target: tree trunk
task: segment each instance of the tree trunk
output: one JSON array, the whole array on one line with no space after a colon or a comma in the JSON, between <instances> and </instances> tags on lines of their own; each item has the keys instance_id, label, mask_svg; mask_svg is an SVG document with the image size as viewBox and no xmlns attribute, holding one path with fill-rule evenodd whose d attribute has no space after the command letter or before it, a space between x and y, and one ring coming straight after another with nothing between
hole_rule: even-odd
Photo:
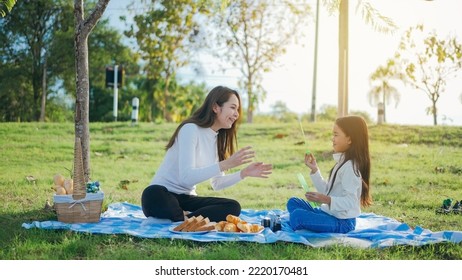
<instances>
[{"instance_id":1,"label":"tree trunk","mask_svg":"<svg viewBox=\"0 0 462 280\"><path fill-rule=\"evenodd\" d=\"M252 69L249 62L247 62L248 73L247 78L247 86L246 84L247 90L248 101L247 114L247 123L253 123L254 101L255 102L254 98L254 94L252 89L253 87L253 80L254 82Z\"/></svg>"},{"instance_id":2,"label":"tree trunk","mask_svg":"<svg viewBox=\"0 0 462 280\"><path fill-rule=\"evenodd\" d=\"M88 64L88 52L87 37L81 32L76 32L75 41L75 50L76 54L75 58L76 72L76 92L75 115L75 136L81 138L83 164L84 168L84 178L87 183L90 179L90 163L89 118L89 95Z\"/></svg>"},{"instance_id":3,"label":"tree trunk","mask_svg":"<svg viewBox=\"0 0 462 280\"><path fill-rule=\"evenodd\" d=\"M344 116L348 114L348 59L349 53L348 48L348 35L349 29L348 25L349 15L349 1L347 0L340 1L339 24L339 57L338 80L338 116L340 117Z\"/></svg>"},{"instance_id":4,"label":"tree trunk","mask_svg":"<svg viewBox=\"0 0 462 280\"><path fill-rule=\"evenodd\" d=\"M383 122L386 123L386 98L388 94L388 93L385 86L384 85L382 89L383 97L383 101L382 99L383 105Z\"/></svg>"},{"instance_id":5,"label":"tree trunk","mask_svg":"<svg viewBox=\"0 0 462 280\"><path fill-rule=\"evenodd\" d=\"M46 109L47 89L47 56L45 53L43 69L42 82L42 89L41 108L39 121L41 122L45 122L46 113Z\"/></svg>"},{"instance_id":6,"label":"tree trunk","mask_svg":"<svg viewBox=\"0 0 462 280\"><path fill-rule=\"evenodd\" d=\"M247 123L252 123L253 121L253 104L252 106L253 98L253 92L252 94L251 89L249 89L248 94L248 98L249 102L247 110Z\"/></svg>"},{"instance_id":7,"label":"tree trunk","mask_svg":"<svg viewBox=\"0 0 462 280\"><path fill-rule=\"evenodd\" d=\"M75 137L79 137L81 139L84 179L86 182L90 181L90 146L89 123L89 78L88 55L88 38L90 33L101 17L105 10L110 0L99 0L94 9L87 19L84 16L84 9L83 0L74 0L75 34L75 56L76 78L76 91L75 114Z\"/></svg>"},{"instance_id":8,"label":"tree trunk","mask_svg":"<svg viewBox=\"0 0 462 280\"><path fill-rule=\"evenodd\" d=\"M432 105L433 121L434 125L437 126L437 113L436 100L431 103L433 103Z\"/></svg>"},{"instance_id":9,"label":"tree trunk","mask_svg":"<svg viewBox=\"0 0 462 280\"><path fill-rule=\"evenodd\" d=\"M152 122L152 114L153 116L152 107L152 103L150 102L147 106L145 112L146 110L146 119L145 119L148 123Z\"/></svg>"},{"instance_id":10,"label":"tree trunk","mask_svg":"<svg viewBox=\"0 0 462 280\"><path fill-rule=\"evenodd\" d=\"M168 106L170 103L171 97L169 91L170 77L168 74L165 79L164 98L164 106L163 111L164 119L168 122L172 122L173 120L171 112L168 110Z\"/></svg>"},{"instance_id":11,"label":"tree trunk","mask_svg":"<svg viewBox=\"0 0 462 280\"><path fill-rule=\"evenodd\" d=\"M41 56L40 55L39 48L35 48L32 52L33 52L33 57L32 76L33 101L34 102L33 113L33 120L35 121L39 121L40 117L40 112L39 107L40 109L41 96L43 93L41 95L42 81L42 68L40 64L40 60Z\"/></svg>"}]
</instances>

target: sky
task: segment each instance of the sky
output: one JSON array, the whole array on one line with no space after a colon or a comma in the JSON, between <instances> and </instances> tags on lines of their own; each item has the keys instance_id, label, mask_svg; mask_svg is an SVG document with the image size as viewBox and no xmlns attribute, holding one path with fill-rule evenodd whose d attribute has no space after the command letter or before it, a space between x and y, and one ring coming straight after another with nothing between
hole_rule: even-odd
<instances>
[{"instance_id":1,"label":"sky","mask_svg":"<svg viewBox=\"0 0 462 280\"><path fill-rule=\"evenodd\" d=\"M442 39L449 35L456 36L458 41L462 44L462 1L458 0L368 0L382 15L390 18L399 28L393 33L379 33L366 23L355 7L359 0L349 0L349 111L366 111L375 121L377 117L377 108L369 105L368 94L370 87L369 76L381 65L385 64L387 59L393 57L403 32L411 26L423 24L426 31L435 31ZM278 101L284 102L290 110L299 114L308 114L311 110L313 76L315 29L314 18L307 26L306 36L295 45L289 46L286 54L278 60L278 65L270 72L264 75L263 86L267 93L265 101L258 107L257 112L270 112L273 104ZM331 14L321 5L319 17L318 50L316 93L316 111L321 110L325 106L337 106L338 94L337 84L338 66L338 13ZM395 108L394 102L386 106L387 123L417 125L433 125L433 117L426 114L426 108L432 104L425 93L397 83L395 85L400 93L400 101ZM462 125L462 70L456 77L448 80L445 92L441 96L437 104L439 110L438 125ZM217 85L223 85L237 89L237 71L222 72L212 68L213 62L210 57L203 56L205 72L198 76L187 69L179 72L181 79L205 82L210 89ZM118 25L118 16L126 14L126 0L111 0L104 15L110 19L111 24ZM315 12L316 0L308 0Z\"/></svg>"}]
</instances>

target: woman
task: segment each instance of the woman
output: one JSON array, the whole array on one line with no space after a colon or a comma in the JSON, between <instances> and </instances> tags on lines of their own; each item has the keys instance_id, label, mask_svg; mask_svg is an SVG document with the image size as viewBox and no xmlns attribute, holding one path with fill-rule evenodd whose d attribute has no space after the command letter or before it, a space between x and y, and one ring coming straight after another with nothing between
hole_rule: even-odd
<instances>
[{"instance_id":1,"label":"woman","mask_svg":"<svg viewBox=\"0 0 462 280\"><path fill-rule=\"evenodd\" d=\"M196 192L196 184L209 179L214 190L222 190L235 184L247 177L255 177L266 178L271 173L272 165L259 162L255 162L232 174L225 175L225 171L251 162L255 152L248 146L234 153L237 145L237 125L241 112L241 103L239 95L236 91L219 85L210 91L201 107L194 114L179 125L171 137L166 147L167 151L164 159L149 185L143 192L141 199L142 208L145 216L178 221L182 221L194 216L208 217L212 221L220 221L225 220L228 214L240 216L241 206L237 201L225 198L207 197L199 197Z\"/></svg>"}]
</instances>

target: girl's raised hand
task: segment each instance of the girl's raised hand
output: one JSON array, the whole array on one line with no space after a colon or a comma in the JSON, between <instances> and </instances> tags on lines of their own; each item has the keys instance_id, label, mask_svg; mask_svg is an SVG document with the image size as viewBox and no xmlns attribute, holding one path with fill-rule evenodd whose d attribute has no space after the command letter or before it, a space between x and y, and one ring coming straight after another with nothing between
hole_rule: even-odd
<instances>
[{"instance_id":1,"label":"girl's raised hand","mask_svg":"<svg viewBox=\"0 0 462 280\"><path fill-rule=\"evenodd\" d=\"M241 178L243 179L246 177L251 177L268 178L268 177L272 172L272 165L270 164L265 164L261 162L255 162L244 168L241 172Z\"/></svg>"},{"instance_id":2,"label":"girl's raised hand","mask_svg":"<svg viewBox=\"0 0 462 280\"><path fill-rule=\"evenodd\" d=\"M317 164L316 159L312 153L308 153L310 154L305 154L305 156L304 161L306 166L311 169L311 173L313 174L317 172L318 168Z\"/></svg>"}]
</instances>

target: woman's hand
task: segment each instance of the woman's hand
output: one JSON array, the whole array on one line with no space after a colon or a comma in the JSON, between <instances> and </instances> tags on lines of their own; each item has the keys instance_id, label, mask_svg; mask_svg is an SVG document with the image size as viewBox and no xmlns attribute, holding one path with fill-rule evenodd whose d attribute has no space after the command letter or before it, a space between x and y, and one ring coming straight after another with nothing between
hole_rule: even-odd
<instances>
[{"instance_id":1,"label":"woman's hand","mask_svg":"<svg viewBox=\"0 0 462 280\"><path fill-rule=\"evenodd\" d=\"M244 164L250 163L255 156L255 152L253 151L251 146L248 146L241 149L235 153L227 159L220 162L219 165L221 170L224 171L241 165Z\"/></svg>"},{"instance_id":2,"label":"woman's hand","mask_svg":"<svg viewBox=\"0 0 462 280\"><path fill-rule=\"evenodd\" d=\"M270 164L265 164L261 162L256 162L251 164L245 168L241 170L241 178L243 179L246 177L251 177L268 178L268 175L272 173L272 165Z\"/></svg>"},{"instance_id":3,"label":"woman's hand","mask_svg":"<svg viewBox=\"0 0 462 280\"><path fill-rule=\"evenodd\" d=\"M306 199L309 201L320 203L322 203L330 205L331 201L331 199L329 196L322 194L318 192L306 192L305 195Z\"/></svg>"},{"instance_id":4,"label":"woman's hand","mask_svg":"<svg viewBox=\"0 0 462 280\"><path fill-rule=\"evenodd\" d=\"M313 174L317 172L318 168L317 164L316 159L313 155L313 154L309 153L311 154L305 154L305 156L304 161L306 166L311 169L311 174Z\"/></svg>"}]
</instances>

